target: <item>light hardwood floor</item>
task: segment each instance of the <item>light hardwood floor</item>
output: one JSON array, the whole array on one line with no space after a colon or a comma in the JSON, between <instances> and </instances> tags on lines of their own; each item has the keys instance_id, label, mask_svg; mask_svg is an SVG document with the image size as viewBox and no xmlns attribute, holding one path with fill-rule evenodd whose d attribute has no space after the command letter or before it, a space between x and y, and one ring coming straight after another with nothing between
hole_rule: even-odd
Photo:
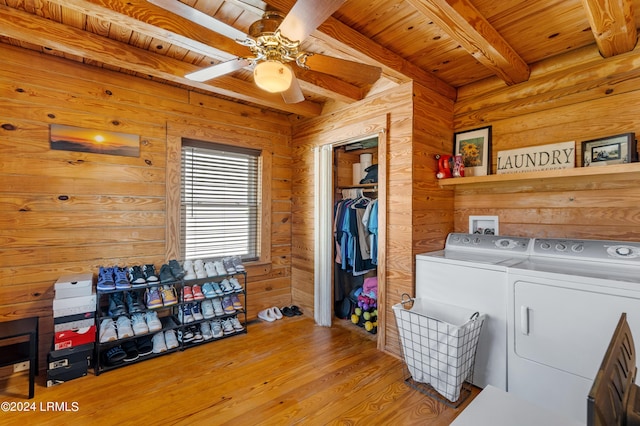
<instances>
[{"instance_id":1,"label":"light hardwood floor","mask_svg":"<svg viewBox=\"0 0 640 426\"><path fill-rule=\"evenodd\" d=\"M0 383L0 401L34 402L36 412L11 413L0 412L0 424L40 425L45 424L99 425L106 424L272 425L447 425L458 415L461 410L449 408L404 384L401 360L377 350L374 341L355 330L340 326L329 328L316 326L311 318L304 316L284 319L271 323L258 321L249 323L248 333L107 372L98 376L90 375L50 388L45 388L42 372L38 380L34 400L26 399L27 377L14 377L8 382ZM66 403L72 410L77 403L77 410L66 412L46 411L47 403Z\"/></svg>"}]
</instances>

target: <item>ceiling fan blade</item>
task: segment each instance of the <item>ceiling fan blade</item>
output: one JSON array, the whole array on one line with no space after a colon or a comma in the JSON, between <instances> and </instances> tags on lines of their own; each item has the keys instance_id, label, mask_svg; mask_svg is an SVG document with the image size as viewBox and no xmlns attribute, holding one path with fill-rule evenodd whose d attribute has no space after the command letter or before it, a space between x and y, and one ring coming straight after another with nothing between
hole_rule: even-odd
<instances>
[{"instance_id":1,"label":"ceiling fan blade","mask_svg":"<svg viewBox=\"0 0 640 426\"><path fill-rule=\"evenodd\" d=\"M290 104L297 103L301 102L305 100L304 95L299 85L297 78L294 73L290 87L286 91L282 92L282 97L285 103Z\"/></svg>"},{"instance_id":2,"label":"ceiling fan blade","mask_svg":"<svg viewBox=\"0 0 640 426\"><path fill-rule=\"evenodd\" d=\"M382 71L380 67L378 67L342 59L318 54L308 54L304 62L307 67L314 71L332 75L353 82L359 82L368 84L372 84L379 79Z\"/></svg>"},{"instance_id":3,"label":"ceiling fan blade","mask_svg":"<svg viewBox=\"0 0 640 426\"><path fill-rule=\"evenodd\" d=\"M278 28L283 36L287 37L290 41L302 41L308 37L315 29L333 14L346 0L324 0L320 1L314 0L298 0Z\"/></svg>"},{"instance_id":4,"label":"ceiling fan blade","mask_svg":"<svg viewBox=\"0 0 640 426\"><path fill-rule=\"evenodd\" d=\"M234 40L246 40L248 37L245 33L206 14L177 0L147 0L148 2L193 22L201 26Z\"/></svg>"},{"instance_id":5,"label":"ceiling fan blade","mask_svg":"<svg viewBox=\"0 0 640 426\"><path fill-rule=\"evenodd\" d=\"M198 71L185 75L186 78L195 81L202 82L236 71L245 67L251 65L251 61L243 58L238 58L217 64L210 67L204 68Z\"/></svg>"}]
</instances>

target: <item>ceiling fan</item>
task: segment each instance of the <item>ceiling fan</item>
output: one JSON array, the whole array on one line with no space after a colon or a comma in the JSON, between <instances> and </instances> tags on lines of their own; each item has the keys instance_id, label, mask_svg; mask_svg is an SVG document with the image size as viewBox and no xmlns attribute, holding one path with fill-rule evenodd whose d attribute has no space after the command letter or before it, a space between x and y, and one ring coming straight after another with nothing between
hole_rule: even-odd
<instances>
[{"instance_id":1,"label":"ceiling fan","mask_svg":"<svg viewBox=\"0 0 640 426\"><path fill-rule=\"evenodd\" d=\"M305 100L290 62L301 68L333 75L337 77L372 85L380 77L381 68L373 66L300 50L300 43L340 7L345 0L298 0L287 16L277 11L266 11L261 19L255 22L250 26L248 35L239 30L176 0L146 0L153 4L232 39L249 48L253 56L244 58L240 57L208 67L186 75L189 79L202 82L245 68L253 69L254 81L259 88L274 93L281 93L285 103L297 103Z\"/></svg>"}]
</instances>

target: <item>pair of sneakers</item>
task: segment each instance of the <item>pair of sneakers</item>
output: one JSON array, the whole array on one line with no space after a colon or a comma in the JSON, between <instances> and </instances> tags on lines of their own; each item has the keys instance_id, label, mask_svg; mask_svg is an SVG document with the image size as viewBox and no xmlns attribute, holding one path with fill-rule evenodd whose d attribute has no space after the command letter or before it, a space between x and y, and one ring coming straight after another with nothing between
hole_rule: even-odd
<instances>
[{"instance_id":1,"label":"pair of sneakers","mask_svg":"<svg viewBox=\"0 0 640 426\"><path fill-rule=\"evenodd\" d=\"M156 332L162 329L162 323L159 318L155 311L148 311L144 313L137 313L132 315L131 320L132 327L133 331L136 336L144 334L151 332Z\"/></svg>"},{"instance_id":2,"label":"pair of sneakers","mask_svg":"<svg viewBox=\"0 0 640 426\"><path fill-rule=\"evenodd\" d=\"M153 284L158 282L159 280L154 264L148 264L141 266L138 265L133 266L128 269L128 278L130 282L133 287L140 287L145 286L148 284Z\"/></svg>"},{"instance_id":3,"label":"pair of sneakers","mask_svg":"<svg viewBox=\"0 0 640 426\"><path fill-rule=\"evenodd\" d=\"M174 305L178 303L177 294L174 285L162 285L160 286L155 286L148 288L145 292L145 300L147 308L154 309Z\"/></svg>"},{"instance_id":4,"label":"pair of sneakers","mask_svg":"<svg viewBox=\"0 0 640 426\"><path fill-rule=\"evenodd\" d=\"M153 347L153 353L160 353L165 352L169 350L177 348L179 345L175 330L171 329L170 330L162 331L155 334L152 339Z\"/></svg>"},{"instance_id":5,"label":"pair of sneakers","mask_svg":"<svg viewBox=\"0 0 640 426\"><path fill-rule=\"evenodd\" d=\"M165 284L170 283L181 279L184 277L185 273L182 267L177 260L173 259L166 264L163 264L160 269L160 283Z\"/></svg>"},{"instance_id":6,"label":"pair of sneakers","mask_svg":"<svg viewBox=\"0 0 640 426\"><path fill-rule=\"evenodd\" d=\"M178 314L178 318L182 324L188 324L205 319L201 307L200 303L187 303L182 306Z\"/></svg>"},{"instance_id":7,"label":"pair of sneakers","mask_svg":"<svg viewBox=\"0 0 640 426\"><path fill-rule=\"evenodd\" d=\"M99 269L97 283L97 290L102 291L125 290L131 288L131 285L127 276L126 268L121 268L117 266L111 267L106 267L100 266Z\"/></svg>"},{"instance_id":8,"label":"pair of sneakers","mask_svg":"<svg viewBox=\"0 0 640 426\"><path fill-rule=\"evenodd\" d=\"M122 315L117 318L118 319L108 318L103 319L100 324L99 337L100 343L104 343L117 340L133 337L134 333L130 319L126 315Z\"/></svg>"},{"instance_id":9,"label":"pair of sneakers","mask_svg":"<svg viewBox=\"0 0 640 426\"><path fill-rule=\"evenodd\" d=\"M186 260L183 265L184 273L184 280L191 280L203 278L207 278L207 273L205 267L204 261L200 259L194 261L190 260Z\"/></svg>"},{"instance_id":10,"label":"pair of sneakers","mask_svg":"<svg viewBox=\"0 0 640 426\"><path fill-rule=\"evenodd\" d=\"M197 301L205 300L205 296L201 287L197 284L192 286L186 285L182 288L182 301L186 302Z\"/></svg>"},{"instance_id":11,"label":"pair of sneakers","mask_svg":"<svg viewBox=\"0 0 640 426\"><path fill-rule=\"evenodd\" d=\"M227 335L239 332L244 330L244 327L236 316L225 319L221 323L222 330L224 335Z\"/></svg>"}]
</instances>

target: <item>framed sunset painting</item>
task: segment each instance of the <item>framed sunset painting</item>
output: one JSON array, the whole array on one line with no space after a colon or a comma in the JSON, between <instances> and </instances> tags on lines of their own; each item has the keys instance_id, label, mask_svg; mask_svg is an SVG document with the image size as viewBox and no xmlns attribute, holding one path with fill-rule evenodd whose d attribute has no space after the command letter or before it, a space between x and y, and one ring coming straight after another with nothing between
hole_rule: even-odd
<instances>
[{"instance_id":1,"label":"framed sunset painting","mask_svg":"<svg viewBox=\"0 0 640 426\"><path fill-rule=\"evenodd\" d=\"M140 153L140 136L132 134L91 129L65 125L52 124L50 127L50 148L56 150L75 151L124 156L135 157L139 157Z\"/></svg>"}]
</instances>

